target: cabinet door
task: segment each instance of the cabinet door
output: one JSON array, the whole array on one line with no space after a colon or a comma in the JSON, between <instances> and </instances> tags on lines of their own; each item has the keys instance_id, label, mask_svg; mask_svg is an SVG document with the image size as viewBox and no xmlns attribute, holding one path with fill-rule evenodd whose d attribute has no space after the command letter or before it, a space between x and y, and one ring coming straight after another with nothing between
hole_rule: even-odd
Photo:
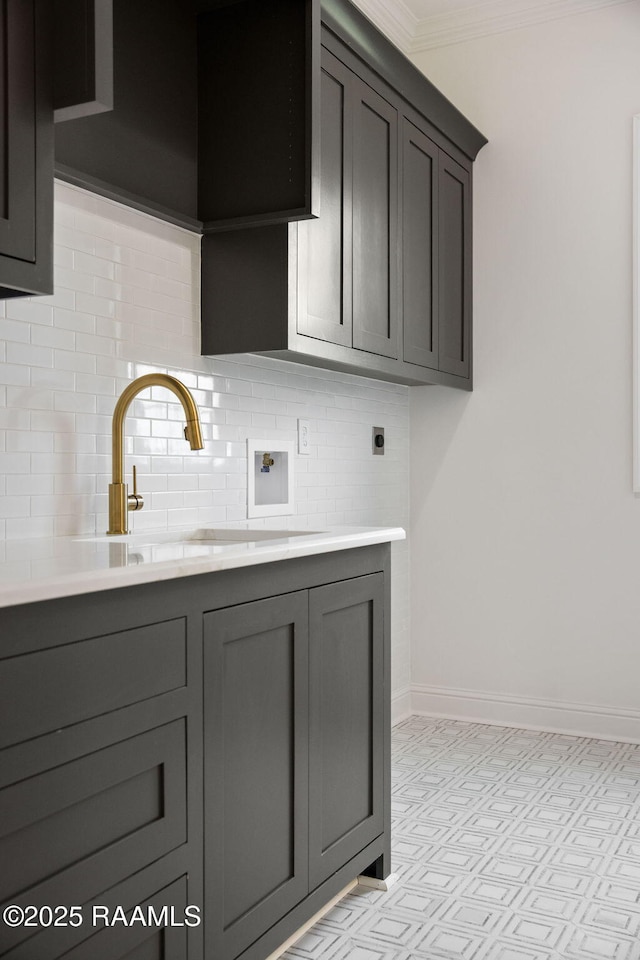
<instances>
[{"instance_id":1,"label":"cabinet door","mask_svg":"<svg viewBox=\"0 0 640 960\"><path fill-rule=\"evenodd\" d=\"M310 590L309 606L310 628L310 739L309 784L310 795L309 874L311 888L315 887L382 833L384 796L383 775L383 669L384 577L379 573Z\"/></svg>"},{"instance_id":2,"label":"cabinet door","mask_svg":"<svg viewBox=\"0 0 640 960\"><path fill-rule=\"evenodd\" d=\"M0 297L52 292L53 143L52 138L53 119L50 84L49 39L44 21L47 12L44 0L0 0L0 112L4 120L0 125L0 284Z\"/></svg>"},{"instance_id":3,"label":"cabinet door","mask_svg":"<svg viewBox=\"0 0 640 960\"><path fill-rule=\"evenodd\" d=\"M439 321L438 342L439 370L469 379L471 373L471 304L472 286L471 263L471 193L469 172L445 154L441 152L439 172Z\"/></svg>"},{"instance_id":4,"label":"cabinet door","mask_svg":"<svg viewBox=\"0 0 640 960\"><path fill-rule=\"evenodd\" d=\"M438 240L438 177L439 151L436 145L405 118L403 129L402 156L402 273L403 331L403 355L404 361L438 369L438 283L437 268Z\"/></svg>"},{"instance_id":5,"label":"cabinet door","mask_svg":"<svg viewBox=\"0 0 640 960\"><path fill-rule=\"evenodd\" d=\"M308 710L308 592L304 591L204 614L205 798L205 874L207 878L204 909L206 955L219 960L235 957L305 896L308 890L308 772L307 768Z\"/></svg>"},{"instance_id":6,"label":"cabinet door","mask_svg":"<svg viewBox=\"0 0 640 960\"><path fill-rule=\"evenodd\" d=\"M398 215L397 162L398 122L396 109L361 80L355 82L353 141L353 346L357 349L397 359L398 354L397 221Z\"/></svg>"},{"instance_id":7,"label":"cabinet door","mask_svg":"<svg viewBox=\"0 0 640 960\"><path fill-rule=\"evenodd\" d=\"M320 214L318 219L301 222L298 227L298 333L350 347L352 340L351 248L352 212L351 185L352 151L352 105L353 75L343 64L323 49L321 84L321 133Z\"/></svg>"}]
</instances>

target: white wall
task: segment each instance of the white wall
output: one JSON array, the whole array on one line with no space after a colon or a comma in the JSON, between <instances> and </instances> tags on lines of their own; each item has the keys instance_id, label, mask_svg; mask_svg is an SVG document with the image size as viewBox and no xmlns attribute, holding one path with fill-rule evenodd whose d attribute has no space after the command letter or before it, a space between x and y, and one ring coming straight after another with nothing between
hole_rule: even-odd
<instances>
[{"instance_id":1,"label":"white wall","mask_svg":"<svg viewBox=\"0 0 640 960\"><path fill-rule=\"evenodd\" d=\"M632 116L640 111L640 3L632 2L416 55L416 64L490 138L475 166L474 231L475 391L467 397L443 387L411 390L411 521L413 705L425 711L640 739L640 503L632 494L632 356L631 352Z\"/></svg>"},{"instance_id":2,"label":"white wall","mask_svg":"<svg viewBox=\"0 0 640 960\"><path fill-rule=\"evenodd\" d=\"M205 450L191 453L182 436L183 410L168 391L154 388L133 403L125 424L127 472L135 461L146 508L133 519L136 530L246 519L246 438L295 439L298 416L311 420L311 456L296 458L296 511L311 530L337 524L408 526L408 388L247 355L217 360L199 356L199 237L77 189L57 183L55 213L55 296L0 302L0 559L9 557L11 542L21 538L101 533L107 529L107 490L111 468L111 419L116 398L131 379L152 369L172 372L191 388L202 415ZM409 685L408 550L406 543L392 544L393 568L392 597L393 689L403 691ZM386 455L382 458L371 454L371 427L386 427Z\"/></svg>"}]
</instances>

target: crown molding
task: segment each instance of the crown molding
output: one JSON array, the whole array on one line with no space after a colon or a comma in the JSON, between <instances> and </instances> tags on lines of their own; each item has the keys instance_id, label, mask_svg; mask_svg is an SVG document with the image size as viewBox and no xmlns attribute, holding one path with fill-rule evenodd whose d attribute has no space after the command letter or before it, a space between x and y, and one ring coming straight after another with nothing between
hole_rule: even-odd
<instances>
[{"instance_id":1,"label":"crown molding","mask_svg":"<svg viewBox=\"0 0 640 960\"><path fill-rule=\"evenodd\" d=\"M419 20L402 0L353 0L355 6L377 26L388 39L406 55L410 54L419 26Z\"/></svg>"},{"instance_id":2,"label":"crown molding","mask_svg":"<svg viewBox=\"0 0 640 960\"><path fill-rule=\"evenodd\" d=\"M423 51L531 26L624 3L636 3L638 0L492 0L452 12L419 19L402 0L356 0L358 6L386 35L394 43L408 56Z\"/></svg>"}]
</instances>

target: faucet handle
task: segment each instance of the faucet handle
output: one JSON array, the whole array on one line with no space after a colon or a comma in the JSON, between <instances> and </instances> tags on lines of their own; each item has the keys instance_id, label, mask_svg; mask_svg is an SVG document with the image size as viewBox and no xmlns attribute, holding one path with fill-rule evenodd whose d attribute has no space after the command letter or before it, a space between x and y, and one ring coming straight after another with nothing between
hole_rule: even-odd
<instances>
[{"instance_id":1,"label":"faucet handle","mask_svg":"<svg viewBox=\"0 0 640 960\"><path fill-rule=\"evenodd\" d=\"M137 470L134 464L132 469L133 475L133 493L128 495L128 510L131 511L141 510L144 505L144 499L142 495L138 493L137 486Z\"/></svg>"}]
</instances>

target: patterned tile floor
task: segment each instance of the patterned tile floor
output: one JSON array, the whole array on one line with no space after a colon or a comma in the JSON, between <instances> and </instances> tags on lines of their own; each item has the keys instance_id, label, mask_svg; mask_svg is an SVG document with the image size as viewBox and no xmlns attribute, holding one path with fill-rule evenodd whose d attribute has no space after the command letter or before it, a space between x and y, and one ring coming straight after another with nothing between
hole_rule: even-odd
<instances>
[{"instance_id":1,"label":"patterned tile floor","mask_svg":"<svg viewBox=\"0 0 640 960\"><path fill-rule=\"evenodd\" d=\"M283 956L288 960L536 960L640 960L640 746L478 724L412 717L393 729L393 868L401 880L387 893L359 889L350 894Z\"/></svg>"}]
</instances>

